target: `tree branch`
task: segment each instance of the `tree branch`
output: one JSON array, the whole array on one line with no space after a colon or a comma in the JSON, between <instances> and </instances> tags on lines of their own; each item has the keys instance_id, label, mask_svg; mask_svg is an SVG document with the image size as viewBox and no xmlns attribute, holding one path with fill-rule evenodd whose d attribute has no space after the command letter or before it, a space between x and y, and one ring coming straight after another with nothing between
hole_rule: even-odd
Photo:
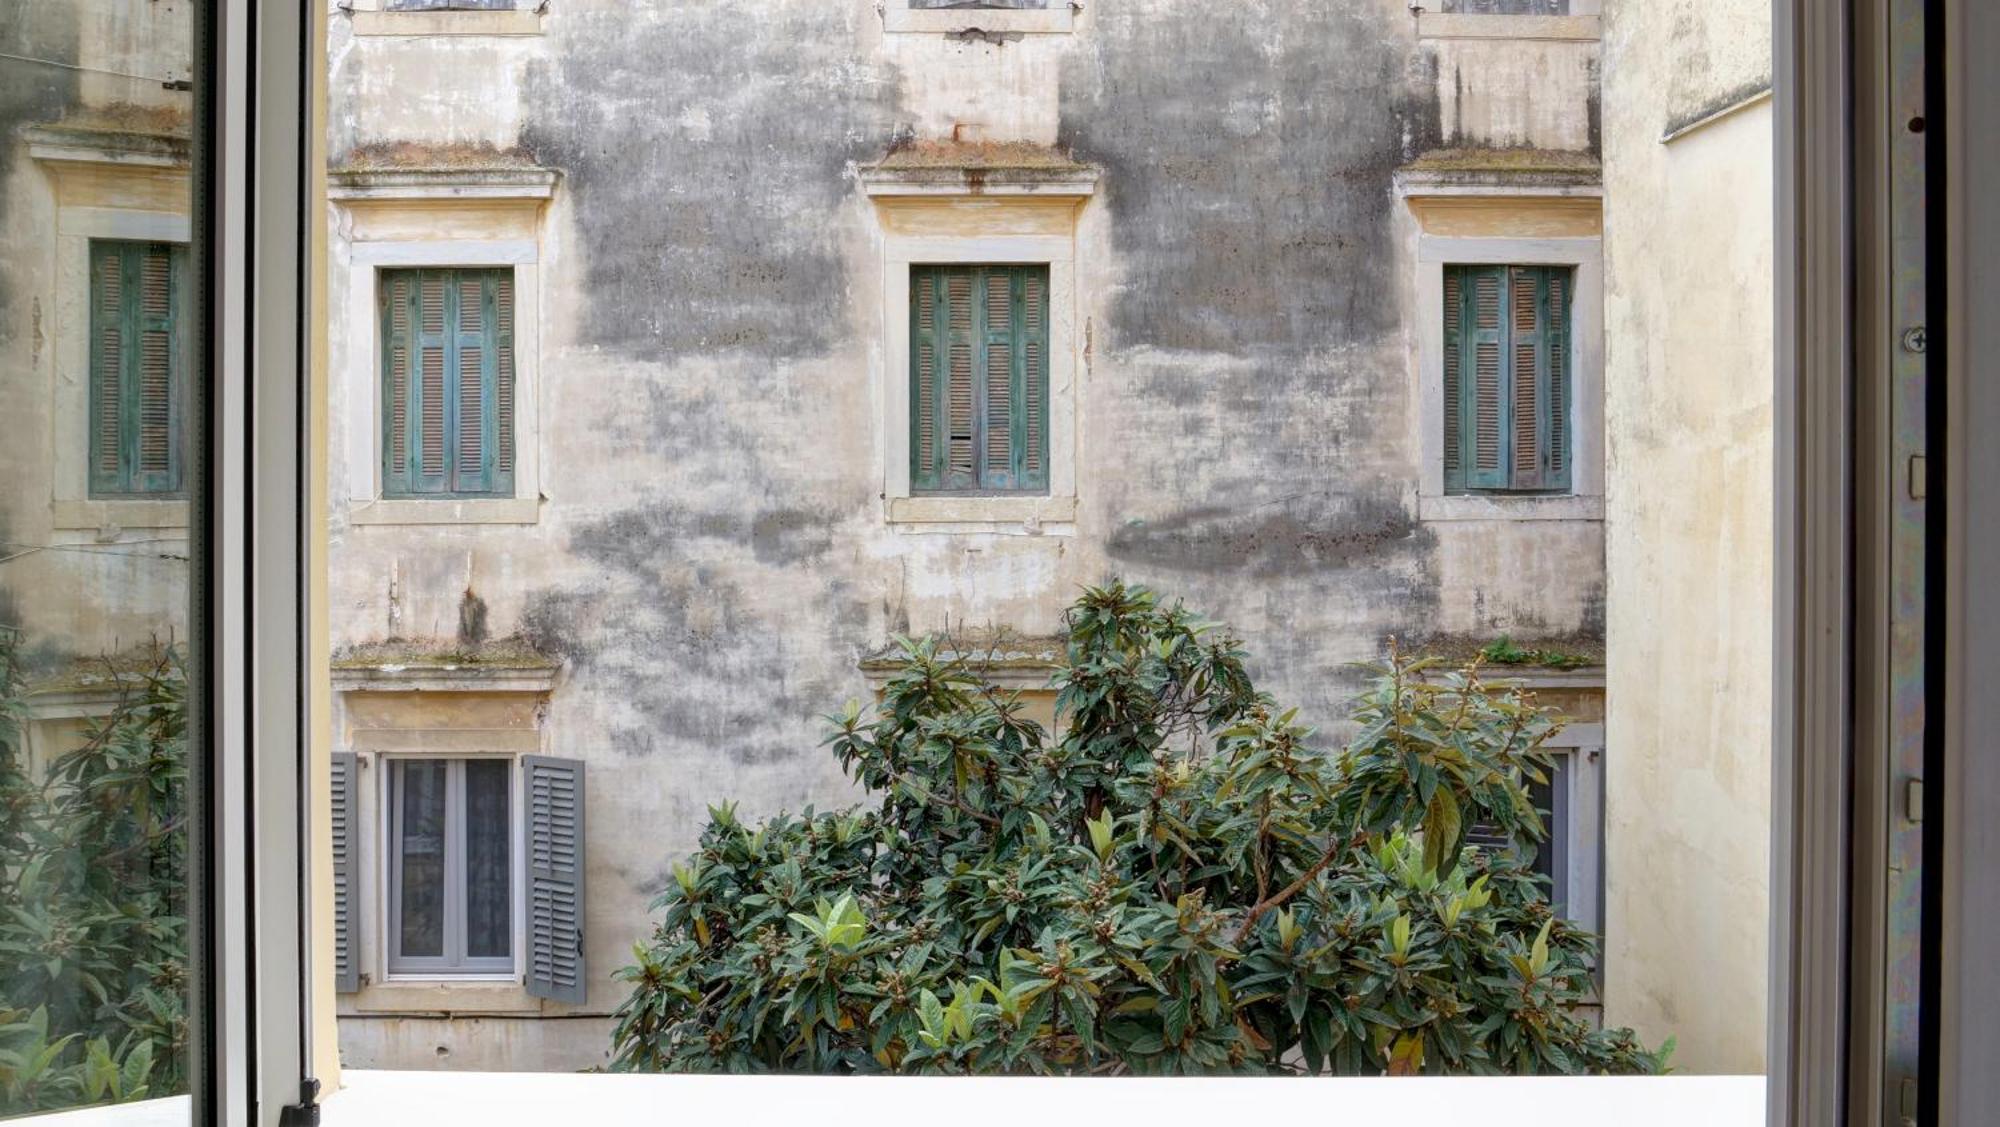
<instances>
[{"instance_id":1,"label":"tree branch","mask_svg":"<svg viewBox=\"0 0 2000 1127\"><path fill-rule=\"evenodd\" d=\"M1337 837L1333 838L1320 858L1293 882L1277 892L1252 906L1232 940L1232 946L1240 946L1263 915L1284 903L1300 892L1335 860L1343 850L1361 839L1363 835L1357 834L1354 838L1344 839Z\"/></svg>"}]
</instances>

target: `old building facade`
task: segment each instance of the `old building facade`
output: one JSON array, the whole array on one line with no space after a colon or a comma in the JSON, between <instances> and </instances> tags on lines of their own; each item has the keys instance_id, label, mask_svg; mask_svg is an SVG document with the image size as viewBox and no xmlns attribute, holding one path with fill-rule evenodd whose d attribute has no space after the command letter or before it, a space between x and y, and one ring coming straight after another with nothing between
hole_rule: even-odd
<instances>
[{"instance_id":1,"label":"old building facade","mask_svg":"<svg viewBox=\"0 0 2000 1127\"><path fill-rule=\"evenodd\" d=\"M1181 595L1243 633L1266 685L1336 731L1355 673L1390 637L1466 647L1504 634L1596 652L1604 620L1598 16L1580 1L1555 16L1276 2L1228 11L1186 0L1070 5L787 0L767 4L579 2L460 11L364 0L335 14L331 38L331 563L336 728L349 822L342 1044L351 1065L573 1067L601 1061L617 968L646 927L646 905L714 802L737 797L749 813L854 800L819 741L822 715L869 691L864 660L897 633L979 628L1044 638L1080 585L1119 575ZM1595 810L1602 726L1582 722L1577 806ZM1596 902L1595 829L1577 839L1579 908Z\"/></svg>"}]
</instances>

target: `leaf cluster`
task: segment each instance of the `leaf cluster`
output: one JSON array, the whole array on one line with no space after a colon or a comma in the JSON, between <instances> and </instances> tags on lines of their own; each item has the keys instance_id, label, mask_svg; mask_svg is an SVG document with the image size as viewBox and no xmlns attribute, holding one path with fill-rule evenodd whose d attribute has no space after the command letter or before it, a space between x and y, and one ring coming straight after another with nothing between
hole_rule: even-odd
<instances>
[{"instance_id":1,"label":"leaf cluster","mask_svg":"<svg viewBox=\"0 0 2000 1127\"><path fill-rule=\"evenodd\" d=\"M654 907L658 925L619 977L632 988L614 1028L615 1068L638 1071L1003 1074L1645 1073L1663 1070L1665 1057L1623 1030L1597 1031L1576 1012L1589 993L1595 940L1554 915L1531 861L1545 830L1524 785L1545 777L1558 718L1526 697L1391 651L1353 707L1354 738L1333 751L1251 682L1238 639L1146 588L1116 582L1086 591L1067 613L1065 655L1054 677L1060 731L1047 733L939 639L906 640L877 706L831 716L830 749L873 800L852 810L778 815L751 826L722 804ZM1471 827L1485 825L1512 845L1485 851L1467 845Z\"/></svg>"}]
</instances>

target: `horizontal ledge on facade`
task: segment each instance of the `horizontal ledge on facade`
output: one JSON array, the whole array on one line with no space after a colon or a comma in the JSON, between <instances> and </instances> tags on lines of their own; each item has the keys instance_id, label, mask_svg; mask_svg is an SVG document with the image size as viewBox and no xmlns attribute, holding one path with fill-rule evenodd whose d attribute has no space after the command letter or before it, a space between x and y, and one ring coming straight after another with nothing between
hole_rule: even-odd
<instances>
[{"instance_id":1,"label":"horizontal ledge on facade","mask_svg":"<svg viewBox=\"0 0 2000 1127\"><path fill-rule=\"evenodd\" d=\"M1568 16L1473 14L1420 11L1417 17L1417 32L1419 40L1466 39L1596 41L1601 38L1601 21L1599 15L1572 15Z\"/></svg>"},{"instance_id":2,"label":"horizontal ledge on facade","mask_svg":"<svg viewBox=\"0 0 2000 1127\"><path fill-rule=\"evenodd\" d=\"M891 33L917 33L963 35L975 33L1004 36L1020 34L1058 34L1071 32L1074 28L1075 8L1065 0L1055 0L1055 7L1037 10L910 9L906 0L886 0L882 13L884 31Z\"/></svg>"},{"instance_id":3,"label":"horizontal ledge on facade","mask_svg":"<svg viewBox=\"0 0 2000 1127\"><path fill-rule=\"evenodd\" d=\"M1449 148L1429 151L1398 169L1392 178L1399 195L1406 197L1446 195L1471 196L1602 196L1602 165L1589 153L1565 150L1529 149Z\"/></svg>"},{"instance_id":4,"label":"horizontal ledge on facade","mask_svg":"<svg viewBox=\"0 0 2000 1127\"><path fill-rule=\"evenodd\" d=\"M380 665L335 667L331 672L331 687L337 692L513 693L546 694L554 690L560 669L537 666L496 666L400 665L385 663Z\"/></svg>"},{"instance_id":5,"label":"horizontal ledge on facade","mask_svg":"<svg viewBox=\"0 0 2000 1127\"><path fill-rule=\"evenodd\" d=\"M53 528L61 530L87 530L146 529L186 532L190 522L189 503L184 500L93 500L52 500L50 509ZM105 547L117 547L116 542Z\"/></svg>"},{"instance_id":6,"label":"horizontal ledge on facade","mask_svg":"<svg viewBox=\"0 0 2000 1127\"><path fill-rule=\"evenodd\" d=\"M401 499L355 500L349 503L348 522L352 525L419 525L534 524L538 522L541 502L538 498L454 499L427 500Z\"/></svg>"},{"instance_id":7,"label":"horizontal ledge on facade","mask_svg":"<svg viewBox=\"0 0 2000 1127\"><path fill-rule=\"evenodd\" d=\"M350 201L371 200L546 200L552 198L560 174L551 169L414 168L410 169L336 169L328 172L328 198Z\"/></svg>"},{"instance_id":8,"label":"horizontal ledge on facade","mask_svg":"<svg viewBox=\"0 0 2000 1127\"><path fill-rule=\"evenodd\" d=\"M443 36L537 36L543 34L542 17L538 10L513 10L355 11L351 13L352 29L356 36L393 36L416 37Z\"/></svg>"},{"instance_id":9,"label":"horizontal ledge on facade","mask_svg":"<svg viewBox=\"0 0 2000 1127\"><path fill-rule=\"evenodd\" d=\"M1427 522L1508 522L1532 520L1550 520L1600 522L1604 519L1604 498L1600 495L1537 496L1533 495L1423 495L1418 497L1418 519Z\"/></svg>"},{"instance_id":10,"label":"horizontal ledge on facade","mask_svg":"<svg viewBox=\"0 0 2000 1127\"><path fill-rule=\"evenodd\" d=\"M979 526L978 531L1009 531L1023 534L1052 533L1051 525L1074 525L1077 507L1075 496L1010 497L1006 496L911 496L888 498L887 518L892 524L953 525Z\"/></svg>"},{"instance_id":11,"label":"horizontal ledge on facade","mask_svg":"<svg viewBox=\"0 0 2000 1127\"><path fill-rule=\"evenodd\" d=\"M1097 178L1096 170L1055 172L1041 169L989 169L954 167L936 167L917 169L864 169L860 178L864 194L873 199L908 197L1027 196L1043 198L1082 200L1094 195Z\"/></svg>"},{"instance_id":12,"label":"horizontal ledge on facade","mask_svg":"<svg viewBox=\"0 0 2000 1127\"><path fill-rule=\"evenodd\" d=\"M416 1017L527 1016L541 1014L544 1000L527 993L518 976L504 979L470 979L462 981L394 977L364 986L361 990L339 997L336 1016L369 1018Z\"/></svg>"}]
</instances>

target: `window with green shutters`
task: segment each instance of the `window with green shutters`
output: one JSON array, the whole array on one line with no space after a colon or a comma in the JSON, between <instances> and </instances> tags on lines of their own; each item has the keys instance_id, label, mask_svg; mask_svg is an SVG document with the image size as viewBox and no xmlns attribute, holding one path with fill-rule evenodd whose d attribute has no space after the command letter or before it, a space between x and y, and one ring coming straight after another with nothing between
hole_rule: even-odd
<instances>
[{"instance_id":1,"label":"window with green shutters","mask_svg":"<svg viewBox=\"0 0 2000 1127\"><path fill-rule=\"evenodd\" d=\"M1048 268L1044 266L922 266L911 267L911 484L915 493L990 493L1045 492L1048 487Z\"/></svg>"},{"instance_id":2,"label":"window with green shutters","mask_svg":"<svg viewBox=\"0 0 2000 1127\"><path fill-rule=\"evenodd\" d=\"M391 498L511 497L514 493L515 425L513 334L513 275L512 268L386 269L379 278L382 354L383 496Z\"/></svg>"},{"instance_id":3,"label":"window with green shutters","mask_svg":"<svg viewBox=\"0 0 2000 1127\"><path fill-rule=\"evenodd\" d=\"M1567 266L1447 265L1444 271L1444 448L1447 493L1566 492L1571 487L1571 403L1570 314L1573 271Z\"/></svg>"},{"instance_id":4,"label":"window with green shutters","mask_svg":"<svg viewBox=\"0 0 2000 1127\"><path fill-rule=\"evenodd\" d=\"M90 450L89 488L91 496L178 496L183 493L183 415L188 362L186 328L187 247L178 244L94 239L90 244L90 311L89 378Z\"/></svg>"}]
</instances>

